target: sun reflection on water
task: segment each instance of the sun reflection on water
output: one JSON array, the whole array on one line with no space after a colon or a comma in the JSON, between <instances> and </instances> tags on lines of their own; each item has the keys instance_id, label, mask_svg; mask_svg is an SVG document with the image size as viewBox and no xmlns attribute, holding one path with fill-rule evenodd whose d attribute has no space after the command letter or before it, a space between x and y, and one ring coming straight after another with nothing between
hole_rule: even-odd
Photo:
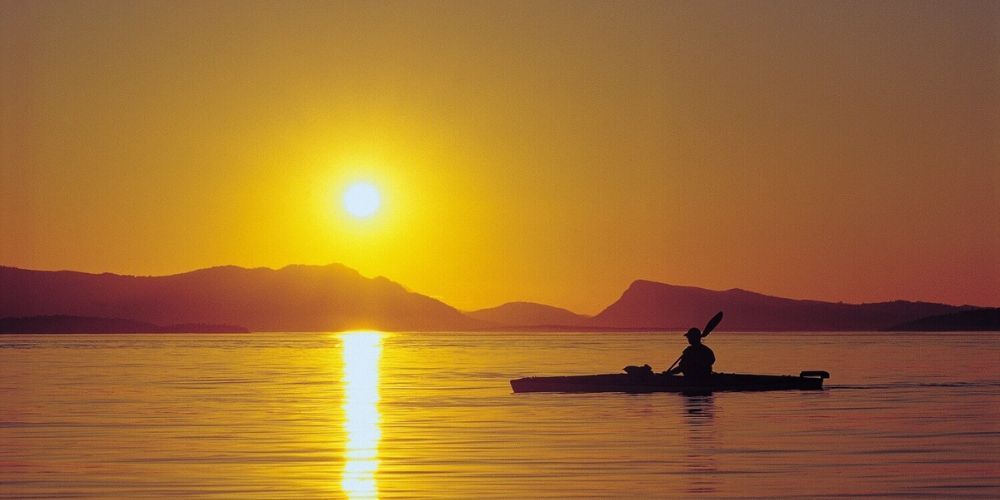
<instances>
[{"instance_id":1,"label":"sun reflection on water","mask_svg":"<svg viewBox=\"0 0 1000 500\"><path fill-rule=\"evenodd\" d=\"M375 476L378 468L378 448L381 435L379 403L379 364L381 356L383 334L373 331L344 332L341 336L343 348L343 378L344 396L343 409L345 414L344 429L347 437L341 486L348 498L377 498L378 492Z\"/></svg>"}]
</instances>

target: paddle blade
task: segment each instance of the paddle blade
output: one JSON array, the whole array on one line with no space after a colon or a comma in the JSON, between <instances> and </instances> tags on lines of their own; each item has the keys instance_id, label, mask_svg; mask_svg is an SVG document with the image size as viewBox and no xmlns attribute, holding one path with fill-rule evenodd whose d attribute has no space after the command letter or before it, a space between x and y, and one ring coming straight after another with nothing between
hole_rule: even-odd
<instances>
[{"instance_id":1,"label":"paddle blade","mask_svg":"<svg viewBox=\"0 0 1000 500\"><path fill-rule=\"evenodd\" d=\"M703 331L701 336L704 337L708 336L711 332L721 321L723 317L723 313L724 312L720 311L707 323Z\"/></svg>"}]
</instances>

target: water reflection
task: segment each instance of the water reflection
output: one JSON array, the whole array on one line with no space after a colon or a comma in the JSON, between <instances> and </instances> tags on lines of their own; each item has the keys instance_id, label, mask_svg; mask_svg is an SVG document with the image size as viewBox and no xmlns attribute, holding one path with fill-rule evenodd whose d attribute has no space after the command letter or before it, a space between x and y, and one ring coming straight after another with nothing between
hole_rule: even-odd
<instances>
[{"instance_id":1,"label":"water reflection","mask_svg":"<svg viewBox=\"0 0 1000 500\"><path fill-rule=\"evenodd\" d=\"M378 492L375 476L379 465L378 448L381 435L379 403L379 365L382 348L382 334L374 331L348 332L341 335L343 358L343 377L344 397L343 408L345 416L344 429L347 437L341 486L348 498L377 498Z\"/></svg>"},{"instance_id":2,"label":"water reflection","mask_svg":"<svg viewBox=\"0 0 1000 500\"><path fill-rule=\"evenodd\" d=\"M689 495L712 495L718 493L719 479L719 470L716 458L719 448L717 430L715 423L715 406L712 394L703 395L684 395L685 421L688 425L687 442L686 469L689 480L686 491Z\"/></svg>"}]
</instances>

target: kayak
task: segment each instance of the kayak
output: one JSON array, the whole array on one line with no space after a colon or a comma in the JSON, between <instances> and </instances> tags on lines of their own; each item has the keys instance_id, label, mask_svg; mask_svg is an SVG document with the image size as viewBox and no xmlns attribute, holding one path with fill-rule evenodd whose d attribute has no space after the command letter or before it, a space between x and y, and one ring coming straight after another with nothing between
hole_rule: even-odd
<instances>
[{"instance_id":1,"label":"kayak","mask_svg":"<svg viewBox=\"0 0 1000 500\"><path fill-rule=\"evenodd\" d=\"M648 393L653 392L705 393L720 391L823 390L823 380L829 377L829 373L822 371L804 371L798 376L713 373L706 379L689 380L680 375L670 375L659 373L628 374L628 373L571 376L535 377L522 378L510 381L514 393L539 392L589 393L602 392Z\"/></svg>"}]
</instances>

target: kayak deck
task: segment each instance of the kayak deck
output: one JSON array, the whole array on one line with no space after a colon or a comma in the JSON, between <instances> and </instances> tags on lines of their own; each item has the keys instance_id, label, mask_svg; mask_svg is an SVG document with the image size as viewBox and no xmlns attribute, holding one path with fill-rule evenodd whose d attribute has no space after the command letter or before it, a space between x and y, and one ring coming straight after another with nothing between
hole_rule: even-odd
<instances>
[{"instance_id":1,"label":"kayak deck","mask_svg":"<svg viewBox=\"0 0 1000 500\"><path fill-rule=\"evenodd\" d=\"M562 392L566 393L595 392L615 392L638 393L661 392L704 393L720 391L818 390L822 390L823 379L830 377L828 373L819 371L806 371L797 376L713 373L708 379L694 380L686 380L684 376L668 375L660 373L640 374L612 374L542 377L527 377L510 381L514 393L539 392Z\"/></svg>"}]
</instances>

